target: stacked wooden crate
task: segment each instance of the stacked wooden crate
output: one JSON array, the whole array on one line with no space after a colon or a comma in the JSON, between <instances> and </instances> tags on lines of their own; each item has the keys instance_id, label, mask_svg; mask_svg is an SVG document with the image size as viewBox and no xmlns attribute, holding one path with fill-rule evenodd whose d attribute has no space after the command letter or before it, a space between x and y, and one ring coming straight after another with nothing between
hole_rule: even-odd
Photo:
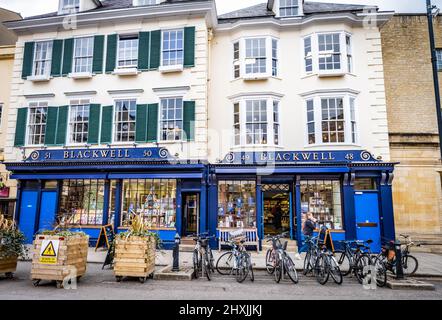
<instances>
[{"instance_id":1,"label":"stacked wooden crate","mask_svg":"<svg viewBox=\"0 0 442 320\"><path fill-rule=\"evenodd\" d=\"M155 268L155 255L156 241L153 236L144 237L134 236L126 237L120 236L116 238L114 262L114 270L117 281L121 281L122 277L138 277L143 284L147 277L152 276Z\"/></svg>"},{"instance_id":2,"label":"stacked wooden crate","mask_svg":"<svg viewBox=\"0 0 442 320\"><path fill-rule=\"evenodd\" d=\"M77 278L77 280L86 273L89 236L81 234L76 235L65 236L47 235L37 235L33 245L33 254L31 274L31 278L34 282L36 286L42 280L56 281L57 287L61 288L64 279L69 276ZM57 259L54 264L45 264L40 261L40 256L43 240L60 240L59 245Z\"/></svg>"},{"instance_id":3,"label":"stacked wooden crate","mask_svg":"<svg viewBox=\"0 0 442 320\"><path fill-rule=\"evenodd\" d=\"M4 274L8 278L12 278L13 274L16 270L17 266L17 257L15 256L2 257L0 253L0 274ZM0 245L0 251L2 250Z\"/></svg>"}]
</instances>

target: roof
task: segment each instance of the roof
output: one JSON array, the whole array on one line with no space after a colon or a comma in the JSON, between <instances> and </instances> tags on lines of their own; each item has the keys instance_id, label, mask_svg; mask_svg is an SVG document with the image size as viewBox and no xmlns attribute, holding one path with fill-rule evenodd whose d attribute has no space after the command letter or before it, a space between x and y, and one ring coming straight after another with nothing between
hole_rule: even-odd
<instances>
[{"instance_id":1,"label":"roof","mask_svg":"<svg viewBox=\"0 0 442 320\"><path fill-rule=\"evenodd\" d=\"M323 13L350 12L358 12L362 10L368 6L362 5L342 4L332 3L310 2L304 2L304 15L309 15ZM246 19L262 17L273 17L275 16L274 12L269 10L267 3L264 3L235 11L225 14L219 16L219 20L224 20L220 22L229 22L225 20Z\"/></svg>"},{"instance_id":2,"label":"roof","mask_svg":"<svg viewBox=\"0 0 442 320\"><path fill-rule=\"evenodd\" d=\"M101 6L91 10L85 11L86 12L100 12L109 10L124 9L135 7L140 7L138 6L133 6L133 0L101 0ZM212 0L166 0L166 1L154 6L159 6L176 3L193 2L206 2ZM25 20L31 20L43 18L54 17L59 15L58 12L54 12L36 16L31 16L24 19Z\"/></svg>"}]
</instances>

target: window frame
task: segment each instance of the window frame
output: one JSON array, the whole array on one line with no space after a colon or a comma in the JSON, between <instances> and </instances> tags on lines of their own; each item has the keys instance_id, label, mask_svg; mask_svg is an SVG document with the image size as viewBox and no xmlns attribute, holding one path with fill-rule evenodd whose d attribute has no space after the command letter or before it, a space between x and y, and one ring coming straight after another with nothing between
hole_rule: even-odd
<instances>
[{"instance_id":1,"label":"window frame","mask_svg":"<svg viewBox=\"0 0 442 320\"><path fill-rule=\"evenodd\" d=\"M130 144L136 142L136 119L137 99L135 98L119 98L114 100L113 110L112 127L112 144ZM121 141L117 141L117 137L120 131L117 130L117 126L121 123L121 124L128 123L129 125L134 122L134 129L132 132L129 127L127 131L128 137L133 131L133 140ZM117 119L117 112L118 112L117 108L119 102L129 102L128 119L127 121L123 120L119 121ZM133 103L135 110L134 109L135 118L132 122L130 119L130 113L131 103ZM125 133L121 130L121 134Z\"/></svg>"},{"instance_id":2,"label":"window frame","mask_svg":"<svg viewBox=\"0 0 442 320\"><path fill-rule=\"evenodd\" d=\"M159 102L158 123L158 130L157 135L159 138L158 140L162 143L167 143L184 142L184 96L171 96L169 97L161 97ZM167 139L163 139L163 122L171 122L173 121L175 125L177 122L181 122L181 130L180 139L169 140ZM168 119L164 121L162 117L163 111L163 101L175 100L174 105L174 116L173 120ZM177 110L176 109L177 106L176 101L181 99L181 118L176 117Z\"/></svg>"},{"instance_id":3,"label":"window frame","mask_svg":"<svg viewBox=\"0 0 442 320\"><path fill-rule=\"evenodd\" d=\"M33 56L32 73L32 77L50 77L52 69L52 62L53 40L43 40L41 41L36 41L35 44L35 48ZM42 44L43 43L47 43L48 45L46 59L42 60L42 59L37 60L38 49L37 51L38 44ZM37 62L41 62L44 61L45 63L45 68L47 68L43 74L36 74L37 66ZM48 54L50 58L47 58Z\"/></svg>"},{"instance_id":4,"label":"window frame","mask_svg":"<svg viewBox=\"0 0 442 320\"><path fill-rule=\"evenodd\" d=\"M76 146L88 144L88 135L90 115L90 108L91 104L89 99L78 99L74 100L71 100L69 105L68 122L67 135L68 139L66 139L68 145L72 146ZM84 131L81 133L85 134L86 133L86 141L84 142L73 142L71 138L75 131L72 130L72 125L73 123L71 122L73 114L72 113L74 108L82 107L86 107L87 105L88 109L88 120L87 122L83 121L79 124L83 124L87 123L88 129L85 133ZM78 122L74 122L74 125L78 124Z\"/></svg>"},{"instance_id":5,"label":"window frame","mask_svg":"<svg viewBox=\"0 0 442 320\"><path fill-rule=\"evenodd\" d=\"M151 6L159 4L159 0L133 0L133 6ZM141 3L145 1L148 2L155 2L153 3Z\"/></svg>"},{"instance_id":6,"label":"window frame","mask_svg":"<svg viewBox=\"0 0 442 320\"><path fill-rule=\"evenodd\" d=\"M287 5L287 3L286 2L284 7L283 5L282 7L281 0L278 0L277 15L280 18L284 18L295 17L300 15L300 5L298 0L291 0L293 1L297 4L295 6L294 2L292 5ZM293 15L282 15L281 12L283 9L285 10L289 9L293 10L293 8L296 8L297 12L297 14ZM286 1L288 0L284 0Z\"/></svg>"},{"instance_id":7,"label":"window frame","mask_svg":"<svg viewBox=\"0 0 442 320\"><path fill-rule=\"evenodd\" d=\"M305 97L304 98L303 116L305 129L304 132L304 143L305 147L326 146L343 146L347 145L352 146L359 146L360 142L359 136L360 132L359 126L358 99L357 94L349 92L344 92L340 93L328 93L312 95ZM323 142L322 135L323 134L322 127L322 119L321 100L324 99L343 99L344 123L344 142ZM313 107L315 138L315 143L309 143L309 137L307 108L307 101L313 101ZM351 113L351 99L354 99L354 112L355 120L354 122L356 131L354 135L356 141L353 141Z\"/></svg>"},{"instance_id":8,"label":"window frame","mask_svg":"<svg viewBox=\"0 0 442 320\"><path fill-rule=\"evenodd\" d=\"M138 68L139 54L138 56L139 46L139 35L137 34L120 34L118 35L117 44L116 65L116 69L127 69ZM120 60L120 50L121 42L125 40L127 41L134 40L136 39L137 46L136 49L136 61L134 64L126 65L120 65L120 61L126 61L124 62L130 61L134 61L135 59L125 60ZM123 49L127 50L127 47Z\"/></svg>"},{"instance_id":9,"label":"window frame","mask_svg":"<svg viewBox=\"0 0 442 320\"><path fill-rule=\"evenodd\" d=\"M282 110L281 100L279 97L269 96L251 96L249 97L244 97L231 101L232 109L232 116L231 120L232 136L231 143L234 148L239 148L260 147L264 146L282 148L282 131L281 119L283 119L281 110ZM267 142L266 144L258 143L247 143L247 101L263 101L266 100L266 126ZM239 144L236 143L235 134L236 136L234 119L235 109L235 105L239 105ZM275 136L274 127L275 123L274 118L274 104L276 101L278 105L278 123L276 123L279 127L278 145L275 142Z\"/></svg>"},{"instance_id":10,"label":"window frame","mask_svg":"<svg viewBox=\"0 0 442 320\"><path fill-rule=\"evenodd\" d=\"M185 35L184 28L176 28L172 29L167 29L161 30L161 46L160 63L160 67L168 68L179 67L183 67L184 65L184 57L185 51L184 53L185 41ZM164 44L164 33L166 33L167 32L181 32L182 34L182 49L179 50L178 51L176 47L175 50L170 50L170 47L167 52L174 52L176 53L180 51L182 52L182 63L180 64L171 64L165 65L164 62L164 51L165 53ZM176 58L174 62L178 62ZM171 61L169 55L169 62ZM170 41L169 39L169 43L170 45Z\"/></svg>"},{"instance_id":11,"label":"window frame","mask_svg":"<svg viewBox=\"0 0 442 320\"><path fill-rule=\"evenodd\" d=\"M45 100L46 101L32 101L28 102L28 109L26 127L26 146L39 147L43 146L45 145L45 141L47 126L47 119L49 104L49 102ZM30 119L31 121L31 109L36 109L38 108L44 108L45 110L45 120L44 125L41 121L39 124L35 123L31 124ZM38 144L30 143L31 137L31 125L35 125L34 126L38 125L42 127L44 126L44 133L41 132L39 133L40 139L43 142ZM41 104L45 105L46 106L41 106ZM34 107L33 104L37 104ZM35 134L32 135L35 136Z\"/></svg>"},{"instance_id":12,"label":"window frame","mask_svg":"<svg viewBox=\"0 0 442 320\"><path fill-rule=\"evenodd\" d=\"M437 67L437 71L442 71L442 48L436 48L436 55Z\"/></svg>"},{"instance_id":13,"label":"window frame","mask_svg":"<svg viewBox=\"0 0 442 320\"><path fill-rule=\"evenodd\" d=\"M94 46L94 37L92 36L84 36L86 37L82 37L74 38L74 47L72 61L72 68L71 72L76 74L77 73L92 73L93 71L93 66ZM91 48L91 53L90 55L77 57L76 55L77 45L77 41L81 41L87 39L90 41ZM76 60L78 59L86 59L90 60L90 67L88 71L77 71L76 68Z\"/></svg>"},{"instance_id":14,"label":"window frame","mask_svg":"<svg viewBox=\"0 0 442 320\"><path fill-rule=\"evenodd\" d=\"M59 5L59 14L73 14L77 13L81 11L81 0L60 0ZM67 5L64 3L68 1L71 1L75 4L71 5ZM77 6L74 2L78 2L78 8Z\"/></svg>"}]
</instances>

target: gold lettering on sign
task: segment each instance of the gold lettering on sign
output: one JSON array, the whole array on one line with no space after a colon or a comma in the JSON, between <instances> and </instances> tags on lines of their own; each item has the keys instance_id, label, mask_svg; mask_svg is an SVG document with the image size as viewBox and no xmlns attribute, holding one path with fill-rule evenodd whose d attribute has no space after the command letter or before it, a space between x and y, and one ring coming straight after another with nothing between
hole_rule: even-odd
<instances>
[{"instance_id":1,"label":"gold lettering on sign","mask_svg":"<svg viewBox=\"0 0 442 320\"><path fill-rule=\"evenodd\" d=\"M329 152L329 160L334 160L336 159L332 156L332 152Z\"/></svg>"},{"instance_id":2,"label":"gold lettering on sign","mask_svg":"<svg viewBox=\"0 0 442 320\"><path fill-rule=\"evenodd\" d=\"M116 153L115 150L111 150L110 155L111 158L115 158L116 157Z\"/></svg>"},{"instance_id":3,"label":"gold lettering on sign","mask_svg":"<svg viewBox=\"0 0 442 320\"><path fill-rule=\"evenodd\" d=\"M260 156L261 160L261 161L265 161L267 159L266 154L262 153L261 154L261 158Z\"/></svg>"},{"instance_id":4,"label":"gold lettering on sign","mask_svg":"<svg viewBox=\"0 0 442 320\"><path fill-rule=\"evenodd\" d=\"M101 150L101 156L102 158L106 158L108 156L109 152L109 150Z\"/></svg>"},{"instance_id":5,"label":"gold lettering on sign","mask_svg":"<svg viewBox=\"0 0 442 320\"><path fill-rule=\"evenodd\" d=\"M68 159L69 157L69 151L64 151L63 155L64 159Z\"/></svg>"},{"instance_id":6,"label":"gold lettering on sign","mask_svg":"<svg viewBox=\"0 0 442 320\"><path fill-rule=\"evenodd\" d=\"M84 157L86 158L90 158L91 154L91 152L89 151L84 151Z\"/></svg>"},{"instance_id":7,"label":"gold lettering on sign","mask_svg":"<svg viewBox=\"0 0 442 320\"><path fill-rule=\"evenodd\" d=\"M288 153L284 153L283 155L283 159L286 161L290 161L290 154Z\"/></svg>"},{"instance_id":8,"label":"gold lettering on sign","mask_svg":"<svg viewBox=\"0 0 442 320\"><path fill-rule=\"evenodd\" d=\"M313 160L319 160L318 155L318 153L313 153Z\"/></svg>"},{"instance_id":9,"label":"gold lettering on sign","mask_svg":"<svg viewBox=\"0 0 442 320\"><path fill-rule=\"evenodd\" d=\"M301 153L303 160L309 160L311 155L310 153Z\"/></svg>"},{"instance_id":10,"label":"gold lettering on sign","mask_svg":"<svg viewBox=\"0 0 442 320\"><path fill-rule=\"evenodd\" d=\"M277 153L279 154L276 154L276 161L281 161L282 159L281 154Z\"/></svg>"},{"instance_id":11,"label":"gold lettering on sign","mask_svg":"<svg viewBox=\"0 0 442 320\"><path fill-rule=\"evenodd\" d=\"M93 159L94 158L98 158L99 156L98 151L96 150L94 150L92 154Z\"/></svg>"},{"instance_id":12,"label":"gold lettering on sign","mask_svg":"<svg viewBox=\"0 0 442 320\"><path fill-rule=\"evenodd\" d=\"M298 153L294 153L293 156L293 160L295 161L299 161L300 159L299 158L299 154Z\"/></svg>"}]
</instances>

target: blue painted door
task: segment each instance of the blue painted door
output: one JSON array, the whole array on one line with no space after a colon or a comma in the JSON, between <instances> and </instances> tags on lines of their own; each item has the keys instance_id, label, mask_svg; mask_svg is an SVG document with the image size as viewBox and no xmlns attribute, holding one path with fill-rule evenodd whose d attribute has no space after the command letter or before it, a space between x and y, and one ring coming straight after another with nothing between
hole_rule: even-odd
<instances>
[{"instance_id":1,"label":"blue painted door","mask_svg":"<svg viewBox=\"0 0 442 320\"><path fill-rule=\"evenodd\" d=\"M37 207L38 195L38 191L23 191L21 196L21 200L19 218L19 228L24 234L26 238L26 243L32 243L34 234L36 230L36 226L35 225L36 221Z\"/></svg>"},{"instance_id":2,"label":"blue painted door","mask_svg":"<svg viewBox=\"0 0 442 320\"><path fill-rule=\"evenodd\" d=\"M38 231L45 230L52 230L54 227L56 213L57 199L57 191L44 191L42 193L40 211L39 222L38 227Z\"/></svg>"},{"instance_id":3,"label":"blue painted door","mask_svg":"<svg viewBox=\"0 0 442 320\"><path fill-rule=\"evenodd\" d=\"M381 247L380 217L379 213L379 209L378 194L373 192L355 192L355 204L356 226L356 232L358 240L367 240L371 239L373 242L371 245L371 250L376 253L380 251Z\"/></svg>"}]
</instances>

